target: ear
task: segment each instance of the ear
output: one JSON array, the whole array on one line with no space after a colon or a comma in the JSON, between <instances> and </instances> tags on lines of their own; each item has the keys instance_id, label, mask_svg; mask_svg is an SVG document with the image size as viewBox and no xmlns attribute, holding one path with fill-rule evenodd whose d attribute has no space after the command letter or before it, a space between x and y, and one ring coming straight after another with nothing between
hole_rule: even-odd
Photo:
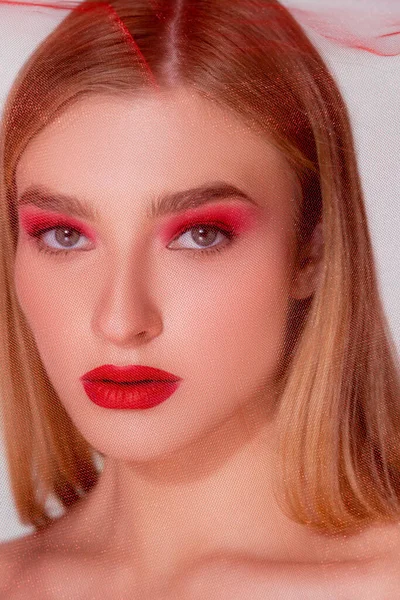
<instances>
[{"instance_id":1,"label":"ear","mask_svg":"<svg viewBox=\"0 0 400 600\"><path fill-rule=\"evenodd\" d=\"M297 266L290 294L293 299L305 299L314 293L318 283L320 268L322 263L324 240L323 242L322 222L319 222L316 226L309 242L306 247L300 250Z\"/></svg>"}]
</instances>

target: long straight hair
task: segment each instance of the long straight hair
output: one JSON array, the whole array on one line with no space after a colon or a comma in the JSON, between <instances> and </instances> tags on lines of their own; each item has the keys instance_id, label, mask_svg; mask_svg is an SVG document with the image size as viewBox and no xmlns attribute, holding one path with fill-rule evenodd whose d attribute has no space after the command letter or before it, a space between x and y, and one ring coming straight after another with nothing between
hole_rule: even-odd
<instances>
[{"instance_id":1,"label":"long straight hair","mask_svg":"<svg viewBox=\"0 0 400 600\"><path fill-rule=\"evenodd\" d=\"M275 144L292 166L302 189L295 220L299 248L307 241L317 223L322 222L324 245L320 281L314 294L307 300L292 303L277 412L283 488L277 500L290 518L328 534L363 527L378 521L395 521L400 518L400 460L399 377L398 358L380 300L372 250L347 111L337 87L320 56L290 13L275 0L115 0L79 3L32 55L17 77L6 104L1 134L0 271L0 376L5 440L12 491L21 522L41 530L53 521L46 502L52 497L67 509L95 486L99 475L93 449L74 426L49 381L30 330L15 296L13 268L18 237L15 190L15 168L28 142L74 101L97 94L129 97L183 85L241 118L248 126Z\"/></svg>"}]
</instances>

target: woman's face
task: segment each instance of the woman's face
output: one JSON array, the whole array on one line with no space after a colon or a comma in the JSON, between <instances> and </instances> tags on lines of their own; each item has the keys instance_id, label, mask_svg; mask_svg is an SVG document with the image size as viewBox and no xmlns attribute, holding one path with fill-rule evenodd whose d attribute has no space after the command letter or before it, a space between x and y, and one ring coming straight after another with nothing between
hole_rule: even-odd
<instances>
[{"instance_id":1,"label":"woman's face","mask_svg":"<svg viewBox=\"0 0 400 600\"><path fill-rule=\"evenodd\" d=\"M17 167L16 180L20 208L19 235L15 266L15 282L18 300L30 326L48 376L73 422L93 447L107 455L140 461L151 459L191 443L244 408L256 403L268 406L284 338L289 298L309 295L300 278L294 279L294 208L298 199L296 182L283 157L270 145L220 108L184 90L131 100L96 96L73 105L29 143ZM100 407L88 398L80 378L85 372L102 365L145 365L164 370L182 378L179 387L166 401L147 409L122 409Z\"/></svg>"}]
</instances>

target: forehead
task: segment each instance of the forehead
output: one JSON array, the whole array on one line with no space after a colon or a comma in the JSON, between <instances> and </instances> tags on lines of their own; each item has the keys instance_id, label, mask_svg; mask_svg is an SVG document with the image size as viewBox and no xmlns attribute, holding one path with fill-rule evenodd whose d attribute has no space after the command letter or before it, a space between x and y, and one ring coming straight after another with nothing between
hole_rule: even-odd
<instances>
[{"instance_id":1,"label":"forehead","mask_svg":"<svg viewBox=\"0 0 400 600\"><path fill-rule=\"evenodd\" d=\"M246 188L245 192L258 196L268 190L270 194L293 193L294 176L286 160L267 138L253 132L238 118L231 113L187 90L180 90L175 92L129 99L106 96L92 96L73 104L33 139L29 143L20 160L16 172L17 191L20 195L30 185L43 185L58 192L100 200L109 196L137 198L223 179Z\"/></svg>"}]
</instances>

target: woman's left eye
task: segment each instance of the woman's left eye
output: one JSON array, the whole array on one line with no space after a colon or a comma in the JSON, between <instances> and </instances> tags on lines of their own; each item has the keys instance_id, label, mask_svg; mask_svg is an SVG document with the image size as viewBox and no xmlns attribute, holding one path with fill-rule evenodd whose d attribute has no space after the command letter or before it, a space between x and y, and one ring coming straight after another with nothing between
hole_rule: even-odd
<instances>
[{"instance_id":1,"label":"woman's left eye","mask_svg":"<svg viewBox=\"0 0 400 600\"><path fill-rule=\"evenodd\" d=\"M171 249L180 249L197 250L201 253L207 252L209 250L220 250L222 247L226 246L233 237L233 233L225 230L215 225L207 224L198 224L187 229L173 240L167 247ZM175 244L180 239L180 244L174 246L171 244Z\"/></svg>"}]
</instances>

